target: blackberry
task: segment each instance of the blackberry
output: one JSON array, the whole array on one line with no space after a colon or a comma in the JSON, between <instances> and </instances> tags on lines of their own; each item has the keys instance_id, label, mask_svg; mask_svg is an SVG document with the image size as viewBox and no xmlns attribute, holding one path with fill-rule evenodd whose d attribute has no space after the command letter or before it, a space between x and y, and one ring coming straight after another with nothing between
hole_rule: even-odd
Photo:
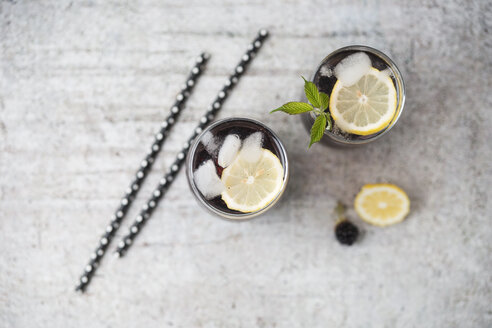
<instances>
[{"instance_id":1,"label":"blackberry","mask_svg":"<svg viewBox=\"0 0 492 328\"><path fill-rule=\"evenodd\" d=\"M359 229L354 224L347 220L342 220L336 225L335 230L335 235L337 239L341 244L348 245L352 245L356 240L359 234Z\"/></svg>"}]
</instances>

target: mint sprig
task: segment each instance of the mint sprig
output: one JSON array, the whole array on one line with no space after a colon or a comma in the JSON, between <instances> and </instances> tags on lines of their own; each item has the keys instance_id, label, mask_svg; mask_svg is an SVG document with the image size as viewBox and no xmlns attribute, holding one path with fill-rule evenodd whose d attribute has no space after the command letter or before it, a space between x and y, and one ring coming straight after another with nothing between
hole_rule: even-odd
<instances>
[{"instance_id":1,"label":"mint sprig","mask_svg":"<svg viewBox=\"0 0 492 328\"><path fill-rule=\"evenodd\" d=\"M311 138L309 148L315 143L320 141L323 135L325 129L332 130L332 122L330 114L324 111L328 108L329 102L329 97L326 93L320 92L314 83L309 81L302 77L304 81L304 90L307 98L310 103L300 102L289 102L276 109L272 110L270 113L278 112L279 111L284 112L290 115L295 115L310 112L315 112L316 118L311 129Z\"/></svg>"}]
</instances>

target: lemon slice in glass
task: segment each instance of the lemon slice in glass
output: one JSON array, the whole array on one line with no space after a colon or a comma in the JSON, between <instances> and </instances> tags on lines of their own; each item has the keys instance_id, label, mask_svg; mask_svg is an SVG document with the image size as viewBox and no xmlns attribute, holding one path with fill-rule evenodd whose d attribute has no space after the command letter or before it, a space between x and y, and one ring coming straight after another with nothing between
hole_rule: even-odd
<instances>
[{"instance_id":1,"label":"lemon slice in glass","mask_svg":"<svg viewBox=\"0 0 492 328\"><path fill-rule=\"evenodd\" d=\"M262 148L259 160L253 163L246 161L244 157L239 154L229 167L223 170L221 179L225 187L221 195L228 208L246 213L259 211L264 208L275 199L282 189L284 169L277 156L267 149Z\"/></svg>"},{"instance_id":2,"label":"lemon slice in glass","mask_svg":"<svg viewBox=\"0 0 492 328\"><path fill-rule=\"evenodd\" d=\"M410 201L406 193L398 187L392 184L368 184L363 187L356 197L354 203L355 209L359 216L365 221L371 224L379 226L388 226L400 222L408 215L410 207Z\"/></svg>"},{"instance_id":3,"label":"lemon slice in glass","mask_svg":"<svg viewBox=\"0 0 492 328\"><path fill-rule=\"evenodd\" d=\"M337 126L344 131L359 135L369 135L382 130L390 123L395 114L397 102L396 90L390 77L386 74L372 67L371 67L367 73L360 78L358 82L350 86L344 86L340 79L336 82L331 93L329 106L331 114Z\"/></svg>"}]
</instances>

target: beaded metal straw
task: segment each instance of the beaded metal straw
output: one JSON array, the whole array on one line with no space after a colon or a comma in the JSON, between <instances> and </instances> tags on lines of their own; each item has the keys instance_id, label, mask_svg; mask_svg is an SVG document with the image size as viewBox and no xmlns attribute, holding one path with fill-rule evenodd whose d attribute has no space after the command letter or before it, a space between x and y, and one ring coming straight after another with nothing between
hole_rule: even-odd
<instances>
[{"instance_id":1,"label":"beaded metal straw","mask_svg":"<svg viewBox=\"0 0 492 328\"><path fill-rule=\"evenodd\" d=\"M196 62L180 92L177 96L174 105L170 108L170 113L162 123L160 130L155 134L155 139L148 152L141 164L134 178L121 201L120 205L114 214L104 233L101 237L99 243L79 280L76 290L84 292L91 280L100 262L120 225L147 175L169 132L173 126L192 90L198 77L200 76L209 57L207 53L203 53L197 57Z\"/></svg>"},{"instance_id":2,"label":"beaded metal straw","mask_svg":"<svg viewBox=\"0 0 492 328\"><path fill-rule=\"evenodd\" d=\"M129 229L128 233L119 243L115 254L120 257L124 255L146 222L149 218L160 200L168 189L184 162L190 146L193 141L213 119L222 106L229 93L237 83L250 62L262 45L262 42L267 38L268 34L267 30L261 29L254 41L250 44L246 53L242 56L241 60L235 69L233 73L226 82L224 86L206 112L188 140L178 154L175 160L168 171L160 181L158 185L153 192L152 195L144 205L139 215Z\"/></svg>"}]
</instances>

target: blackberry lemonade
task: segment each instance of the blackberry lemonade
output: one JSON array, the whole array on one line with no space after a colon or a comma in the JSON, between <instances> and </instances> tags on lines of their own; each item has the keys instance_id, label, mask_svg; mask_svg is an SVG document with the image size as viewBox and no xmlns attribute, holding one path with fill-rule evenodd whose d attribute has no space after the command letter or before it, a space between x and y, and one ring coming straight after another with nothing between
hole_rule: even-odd
<instances>
[{"instance_id":1,"label":"blackberry lemonade","mask_svg":"<svg viewBox=\"0 0 492 328\"><path fill-rule=\"evenodd\" d=\"M331 144L349 146L363 144L373 141L387 133L394 125L398 119L404 107L405 95L404 84L401 74L396 66L390 58L378 50L365 46L349 46L337 50L326 57L318 67L314 75L313 80L319 91L329 95L329 107L324 111L331 115L333 122L331 130L325 129L323 140ZM310 127L316 117L315 113L311 112L303 115L304 123Z\"/></svg>"},{"instance_id":2,"label":"blackberry lemonade","mask_svg":"<svg viewBox=\"0 0 492 328\"><path fill-rule=\"evenodd\" d=\"M213 213L227 219L246 219L259 215L274 205L282 195L288 180L288 163L286 151L279 139L269 128L257 121L244 118L230 118L216 122L210 126L199 135L190 150L187 160L187 178L193 193L200 203Z\"/></svg>"}]
</instances>

